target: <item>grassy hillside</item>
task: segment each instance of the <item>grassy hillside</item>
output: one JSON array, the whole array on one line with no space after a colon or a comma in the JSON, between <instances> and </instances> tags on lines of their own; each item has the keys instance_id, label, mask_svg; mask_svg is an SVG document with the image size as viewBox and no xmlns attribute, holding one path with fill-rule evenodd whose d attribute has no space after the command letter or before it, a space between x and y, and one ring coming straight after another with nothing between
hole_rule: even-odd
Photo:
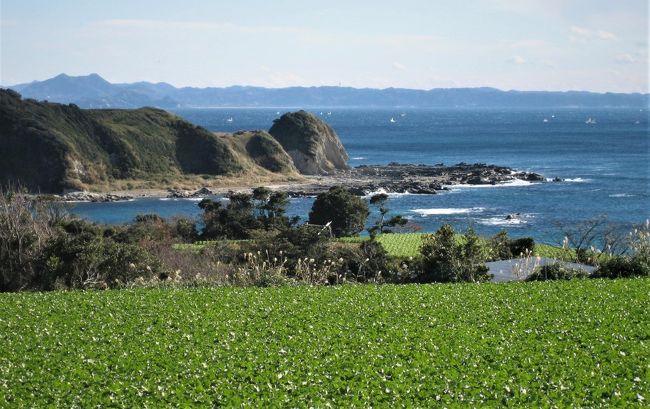
<instances>
[{"instance_id":1,"label":"grassy hillside","mask_svg":"<svg viewBox=\"0 0 650 409\"><path fill-rule=\"evenodd\" d=\"M648 376L650 279L628 280L583 280L540 283L321 287L167 289L0 294L0 406L81 407L107 406L126 407L215 406L288 407L298 406L325 407L396 407L402 404L418 407L458 406L587 407L606 405L629 407L650 399L650 380Z\"/></svg>"},{"instance_id":2,"label":"grassy hillside","mask_svg":"<svg viewBox=\"0 0 650 409\"><path fill-rule=\"evenodd\" d=\"M120 180L150 180L170 184L191 175L203 175L206 179L217 176L258 175L276 174L297 175L290 158L277 143L268 142L264 135L258 137L261 141L252 149L253 153L241 148L237 136L219 136L183 120L175 115L158 109L146 108L131 110L83 110L73 105L56 104L23 99L15 92L0 90L0 158L0 185L20 183L31 191L58 192L67 189L80 189L98 186L110 186Z\"/></svg>"}]
</instances>

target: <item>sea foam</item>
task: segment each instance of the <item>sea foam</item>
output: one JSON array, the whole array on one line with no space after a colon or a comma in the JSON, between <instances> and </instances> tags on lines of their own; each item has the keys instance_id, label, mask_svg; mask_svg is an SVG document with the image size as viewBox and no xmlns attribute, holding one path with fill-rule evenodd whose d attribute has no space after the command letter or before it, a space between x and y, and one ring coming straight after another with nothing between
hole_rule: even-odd
<instances>
[{"instance_id":1,"label":"sea foam","mask_svg":"<svg viewBox=\"0 0 650 409\"><path fill-rule=\"evenodd\" d=\"M410 211L416 213L422 215L420 216L439 215L466 214L481 212L486 209L478 207L480 208L438 208L418 209L414 209Z\"/></svg>"}]
</instances>

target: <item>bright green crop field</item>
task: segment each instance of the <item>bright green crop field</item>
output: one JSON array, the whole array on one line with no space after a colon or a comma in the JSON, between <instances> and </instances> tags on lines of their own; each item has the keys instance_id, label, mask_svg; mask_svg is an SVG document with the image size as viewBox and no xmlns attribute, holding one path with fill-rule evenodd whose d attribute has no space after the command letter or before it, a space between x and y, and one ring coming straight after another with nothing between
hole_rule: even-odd
<instances>
[{"instance_id":1,"label":"bright green crop field","mask_svg":"<svg viewBox=\"0 0 650 409\"><path fill-rule=\"evenodd\" d=\"M645 406L650 400L650 279L634 280L582 280L535 283L376 286L362 285L327 287L148 289L102 291L0 294L0 407L211 407L215 406L276 407L368 407L508 406L527 407L552 406Z\"/></svg>"}]
</instances>

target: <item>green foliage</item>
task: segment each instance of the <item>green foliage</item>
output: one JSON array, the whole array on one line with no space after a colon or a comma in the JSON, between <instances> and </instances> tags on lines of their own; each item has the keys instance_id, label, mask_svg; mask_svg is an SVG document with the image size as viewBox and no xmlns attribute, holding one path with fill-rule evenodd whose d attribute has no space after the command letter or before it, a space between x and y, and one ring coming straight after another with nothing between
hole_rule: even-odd
<instances>
[{"instance_id":1,"label":"green foliage","mask_svg":"<svg viewBox=\"0 0 650 409\"><path fill-rule=\"evenodd\" d=\"M505 260L513 258L513 254L511 250L510 241L508 234L506 230L502 230L491 238L489 243L492 252L491 257L494 260Z\"/></svg>"},{"instance_id":2,"label":"green foliage","mask_svg":"<svg viewBox=\"0 0 650 409\"><path fill-rule=\"evenodd\" d=\"M352 194L345 188L340 186L336 186L325 192L318 195L309 214L309 223L319 225L325 225L331 222L330 226L333 234L337 237L356 235L364 229L365 223L369 214L368 204L362 199Z\"/></svg>"},{"instance_id":3,"label":"green foliage","mask_svg":"<svg viewBox=\"0 0 650 409\"><path fill-rule=\"evenodd\" d=\"M491 278L487 273L488 269L485 263L487 256L485 249L481 244L479 238L472 229L468 229L463 238L462 242L457 241L452 225L445 224L435 234L426 236L420 249L422 256L421 264L423 271L420 280L427 282L467 282L486 281Z\"/></svg>"},{"instance_id":4,"label":"green foliage","mask_svg":"<svg viewBox=\"0 0 650 409\"><path fill-rule=\"evenodd\" d=\"M559 280L566 280L586 278L589 278L589 273L584 270L577 268L572 268L567 266L563 263L554 263L537 267L526 279L526 281L536 281Z\"/></svg>"},{"instance_id":5,"label":"green foliage","mask_svg":"<svg viewBox=\"0 0 650 409\"><path fill-rule=\"evenodd\" d=\"M603 262L595 272L592 275L597 278L619 278L642 277L650 276L650 264L643 262L640 258L627 256L614 256Z\"/></svg>"},{"instance_id":6,"label":"green foliage","mask_svg":"<svg viewBox=\"0 0 650 409\"><path fill-rule=\"evenodd\" d=\"M378 206L379 214L380 214L379 219L375 221L374 225L368 229L371 238L374 239L377 234L389 233L391 232L390 228L397 226L403 226L407 224L408 220L400 215L396 215L387 219L386 219L389 209L387 203L389 196L383 192L372 196L369 201L371 205Z\"/></svg>"},{"instance_id":7,"label":"green foliage","mask_svg":"<svg viewBox=\"0 0 650 409\"><path fill-rule=\"evenodd\" d=\"M594 277L620 278L623 277L645 277L650 276L650 221L646 221L644 225L635 229L630 234L629 254L618 256L612 256L606 259L594 273Z\"/></svg>"},{"instance_id":8,"label":"green foliage","mask_svg":"<svg viewBox=\"0 0 650 409\"><path fill-rule=\"evenodd\" d=\"M39 274L34 284L43 289L50 290L57 288L103 288L124 286L139 277L146 278L157 277L163 269L159 261L153 257L143 248L135 244L117 242L110 238L104 237L102 229L95 225L85 222L76 221L65 225L66 232L48 241L40 256L40 263Z\"/></svg>"},{"instance_id":9,"label":"green foliage","mask_svg":"<svg viewBox=\"0 0 650 409\"><path fill-rule=\"evenodd\" d=\"M535 283L464 285L368 285L325 287L148 289L109 291L0 294L0 407L15 407L485 407L644 407L650 394L647 306L650 302L650 279L626 280L582 280Z\"/></svg>"},{"instance_id":10,"label":"green foliage","mask_svg":"<svg viewBox=\"0 0 650 409\"><path fill-rule=\"evenodd\" d=\"M59 224L69 219L67 213L61 205L55 202L26 196L19 189L11 189L6 192L0 189L0 291L14 291L31 288L37 285L39 272L38 260L43 249L47 242L59 234Z\"/></svg>"},{"instance_id":11,"label":"green foliage","mask_svg":"<svg viewBox=\"0 0 650 409\"><path fill-rule=\"evenodd\" d=\"M510 240L508 244L510 252L514 257L520 257L526 254L532 254L535 248L535 243L534 238L528 237L521 238Z\"/></svg>"},{"instance_id":12,"label":"green foliage","mask_svg":"<svg viewBox=\"0 0 650 409\"><path fill-rule=\"evenodd\" d=\"M288 194L284 192L271 192L268 188L259 187L254 190L252 195L243 193L235 193L230 195L228 205L224 207L219 201L215 201L205 198L198 205L204 212L203 216L204 228L201 236L206 239L233 239L238 240L249 239L256 235L256 230L280 230L289 228L297 222L297 218L289 219L285 214L289 201Z\"/></svg>"}]
</instances>

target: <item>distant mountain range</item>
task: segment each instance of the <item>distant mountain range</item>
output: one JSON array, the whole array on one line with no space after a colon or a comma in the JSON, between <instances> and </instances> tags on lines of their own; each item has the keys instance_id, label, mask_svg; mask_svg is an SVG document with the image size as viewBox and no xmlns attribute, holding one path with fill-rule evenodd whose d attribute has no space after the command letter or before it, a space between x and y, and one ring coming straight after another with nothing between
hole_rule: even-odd
<instances>
[{"instance_id":1,"label":"distant mountain range","mask_svg":"<svg viewBox=\"0 0 650 409\"><path fill-rule=\"evenodd\" d=\"M126 84L112 84L97 74L76 77L61 74L51 79L7 87L22 94L25 98L75 104L83 108L134 108L149 106L167 109L199 107L396 107L409 108L482 108L607 107L636 107L641 108L650 106L650 94L598 93L579 91L556 92L552 91L503 91L493 88L443 88L424 90L396 88L378 89L325 86L311 87L268 88L248 86L234 86L222 88L200 88L188 87L178 88L166 83L139 82Z\"/></svg>"}]
</instances>

